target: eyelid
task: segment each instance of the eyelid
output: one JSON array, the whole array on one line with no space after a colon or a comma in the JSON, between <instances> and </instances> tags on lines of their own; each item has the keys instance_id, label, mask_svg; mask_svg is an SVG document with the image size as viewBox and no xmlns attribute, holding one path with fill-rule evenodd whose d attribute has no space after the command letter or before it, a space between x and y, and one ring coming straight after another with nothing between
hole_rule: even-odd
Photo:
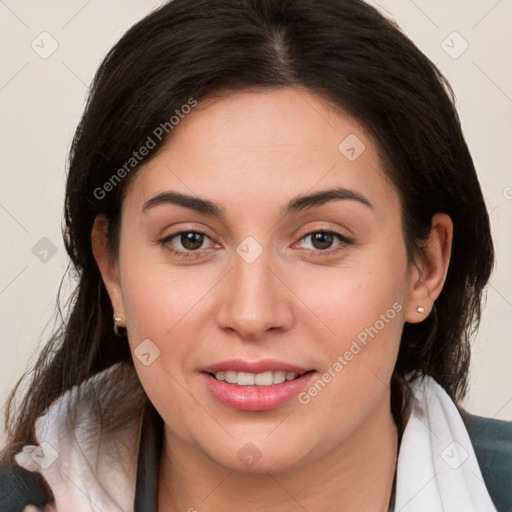
<instances>
[{"instance_id":1,"label":"eyelid","mask_svg":"<svg viewBox=\"0 0 512 512\"><path fill-rule=\"evenodd\" d=\"M166 244L168 243L173 239L183 234L189 233L193 233L203 235L205 239L209 239L213 244L217 244L208 234L203 231L194 229L190 229L184 228L186 229L181 229L177 231L165 236L159 240L161 243ZM187 253L198 253L205 249L203 248L201 249L191 250L177 249L178 252Z\"/></svg>"},{"instance_id":2,"label":"eyelid","mask_svg":"<svg viewBox=\"0 0 512 512\"><path fill-rule=\"evenodd\" d=\"M294 236L299 241L311 234L320 232L325 233L329 233L337 236L345 242L350 243L355 242L355 234L349 227L329 222L319 221L317 222L310 222L304 229L304 226L299 229L295 232Z\"/></svg>"},{"instance_id":3,"label":"eyelid","mask_svg":"<svg viewBox=\"0 0 512 512\"><path fill-rule=\"evenodd\" d=\"M301 240L313 234L318 233L326 233L334 235L338 237L343 241L347 242L353 242L352 238L334 229L330 228L315 228L317 229L310 230L303 235L301 236L299 240Z\"/></svg>"},{"instance_id":4,"label":"eyelid","mask_svg":"<svg viewBox=\"0 0 512 512\"><path fill-rule=\"evenodd\" d=\"M354 240L347 236L334 229L322 228L315 228L317 229L310 230L306 233L301 236L298 242L294 243L294 246L302 241L306 238L316 233L326 233L332 235L336 237L340 240L340 243L332 247L325 249L314 249L304 248L303 250L309 254L316 256L327 256L338 252L346 248L346 246L354 243Z\"/></svg>"}]
</instances>

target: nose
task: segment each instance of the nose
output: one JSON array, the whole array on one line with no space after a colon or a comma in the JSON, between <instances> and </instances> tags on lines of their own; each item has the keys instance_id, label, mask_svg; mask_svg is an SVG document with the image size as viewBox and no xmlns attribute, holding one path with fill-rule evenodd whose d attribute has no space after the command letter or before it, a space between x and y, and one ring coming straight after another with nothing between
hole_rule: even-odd
<instances>
[{"instance_id":1,"label":"nose","mask_svg":"<svg viewBox=\"0 0 512 512\"><path fill-rule=\"evenodd\" d=\"M235 331L242 338L248 340L259 340L269 331L286 331L290 329L295 319L293 299L294 295L286 286L287 279L276 265L272 265L270 251L264 251L255 261L249 263L236 254L234 258L234 266L225 278L221 302L217 314L217 322L221 329Z\"/></svg>"}]
</instances>

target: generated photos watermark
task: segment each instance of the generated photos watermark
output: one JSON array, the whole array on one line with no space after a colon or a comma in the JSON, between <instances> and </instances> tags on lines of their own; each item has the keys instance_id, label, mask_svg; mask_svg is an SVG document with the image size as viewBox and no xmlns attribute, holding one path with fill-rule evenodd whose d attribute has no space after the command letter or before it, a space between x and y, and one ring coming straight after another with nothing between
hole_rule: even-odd
<instances>
[{"instance_id":1,"label":"generated photos watermark","mask_svg":"<svg viewBox=\"0 0 512 512\"><path fill-rule=\"evenodd\" d=\"M351 360L365 348L368 344L369 339L375 338L396 315L398 313L402 311L403 307L399 302L395 302L385 313L381 314L378 320L372 325L362 330L352 342L349 349L345 351L342 355L339 355L333 363L309 388L298 395L298 399L301 404L306 405L316 396L349 364Z\"/></svg>"},{"instance_id":2,"label":"generated photos watermark","mask_svg":"<svg viewBox=\"0 0 512 512\"><path fill-rule=\"evenodd\" d=\"M100 187L96 187L93 192L94 197L99 200L104 199L109 192L113 191L120 182L124 178L144 160L157 145L157 143L162 141L192 110L198 103L196 99L190 98L180 109L176 109L174 114L166 121L157 126L138 150L133 152L131 157Z\"/></svg>"}]
</instances>

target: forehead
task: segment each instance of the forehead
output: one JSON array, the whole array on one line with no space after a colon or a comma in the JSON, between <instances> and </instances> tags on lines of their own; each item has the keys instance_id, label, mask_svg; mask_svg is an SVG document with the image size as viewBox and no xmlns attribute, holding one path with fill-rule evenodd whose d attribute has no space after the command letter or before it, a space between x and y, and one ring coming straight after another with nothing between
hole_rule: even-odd
<instances>
[{"instance_id":1,"label":"forehead","mask_svg":"<svg viewBox=\"0 0 512 512\"><path fill-rule=\"evenodd\" d=\"M334 107L313 93L295 88L285 88L276 90L232 92L210 97L202 101L188 114L182 117L158 155L141 168L130 185L131 202L143 203L156 193L170 189L213 199L222 204L248 208L248 200L253 204L267 204L273 200L282 203L285 196L292 197L309 191L337 186L353 189L389 204L396 194L383 170L375 143L361 124L341 109Z\"/></svg>"}]
</instances>

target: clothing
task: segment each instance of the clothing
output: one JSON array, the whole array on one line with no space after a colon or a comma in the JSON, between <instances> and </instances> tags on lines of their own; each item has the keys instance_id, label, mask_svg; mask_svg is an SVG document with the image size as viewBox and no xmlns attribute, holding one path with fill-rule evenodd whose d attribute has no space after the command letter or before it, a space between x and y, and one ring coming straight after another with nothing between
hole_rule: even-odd
<instances>
[{"instance_id":1,"label":"clothing","mask_svg":"<svg viewBox=\"0 0 512 512\"><path fill-rule=\"evenodd\" d=\"M459 411L467 429L474 449L487 487L499 512L512 512L512 422L499 421L494 419L472 415L459 407Z\"/></svg>"},{"instance_id":2,"label":"clothing","mask_svg":"<svg viewBox=\"0 0 512 512\"><path fill-rule=\"evenodd\" d=\"M74 388L52 406L36 425L41 453L33 446L26 446L16 457L17 466L0 469L0 512L21 512L25 504L33 503L40 508L45 501L44 488L40 474L44 475L55 496L56 512L111 511L157 512L158 474L163 434L163 421L146 397L132 368L124 364L118 364L93 377L82 386L80 396ZM472 416L461 409L457 409L437 383L428 377L411 382L415 397L413 409L403 435L397 466L396 511L432 512L461 510L465 512L512 511L512 423ZM111 377L124 384L108 392L106 383ZM456 508L469 499L481 503L475 507ZM452 500L448 506L440 505L435 503L435 499ZM116 424L115 417L128 418L122 425ZM70 418L75 418L77 425L72 429ZM410 476L419 477L421 486L416 483ZM40 442L44 439L49 440L49 447ZM106 435L109 430L118 434L114 436ZM489 493L494 501L496 508L490 503Z\"/></svg>"}]
</instances>

